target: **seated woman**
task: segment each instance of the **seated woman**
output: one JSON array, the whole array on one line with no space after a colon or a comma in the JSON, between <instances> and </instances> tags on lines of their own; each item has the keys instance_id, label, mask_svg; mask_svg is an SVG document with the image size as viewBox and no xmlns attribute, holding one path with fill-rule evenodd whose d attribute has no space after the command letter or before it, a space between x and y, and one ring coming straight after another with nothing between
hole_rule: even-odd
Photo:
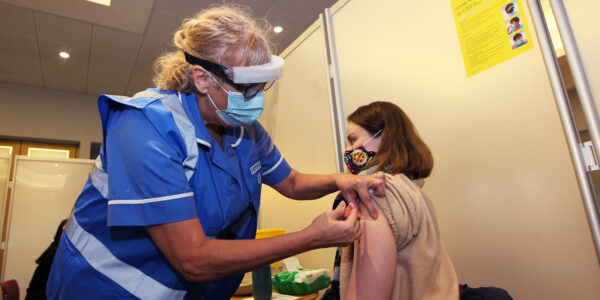
<instances>
[{"instance_id":1,"label":"seated woman","mask_svg":"<svg viewBox=\"0 0 600 300\"><path fill-rule=\"evenodd\" d=\"M342 249L340 272L340 289L341 299L405 299L409 300L430 299L459 299L459 288L456 272L441 240L437 220L432 201L422 192L423 179L429 176L433 166L433 157L427 145L422 141L408 116L395 104L387 102L374 102L368 105L360 107L348 117L347 132L348 145L344 157L350 171L356 173L368 174L382 171L386 174L386 197L375 197L379 217L373 220L363 205L359 205L363 216L361 238L352 245Z\"/></svg>"}]
</instances>

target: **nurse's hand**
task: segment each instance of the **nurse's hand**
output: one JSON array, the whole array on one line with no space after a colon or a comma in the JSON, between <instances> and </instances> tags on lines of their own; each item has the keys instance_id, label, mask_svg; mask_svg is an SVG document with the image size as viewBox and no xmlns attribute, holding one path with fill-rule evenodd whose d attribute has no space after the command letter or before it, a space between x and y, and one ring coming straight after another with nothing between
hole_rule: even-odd
<instances>
[{"instance_id":1,"label":"nurse's hand","mask_svg":"<svg viewBox=\"0 0 600 300\"><path fill-rule=\"evenodd\" d=\"M358 210L356 206L350 205L350 213L345 220L339 220L345 215L346 206L344 202L341 202L336 208L335 210L331 210L324 213L315 218L310 226L309 226L304 230L309 232L313 243L314 248L335 247L346 246L352 244L361 234L361 227L357 216Z\"/></svg>"},{"instance_id":2,"label":"nurse's hand","mask_svg":"<svg viewBox=\"0 0 600 300\"><path fill-rule=\"evenodd\" d=\"M336 183L339 189L344 196L345 200L357 207L358 207L357 201L359 198L361 202L366 208L373 219L377 219L377 212L376 205L371 198L369 194L370 189L374 195L382 197L385 196L385 174L382 172L378 172L370 175L354 175L347 173L339 173Z\"/></svg>"}]
</instances>

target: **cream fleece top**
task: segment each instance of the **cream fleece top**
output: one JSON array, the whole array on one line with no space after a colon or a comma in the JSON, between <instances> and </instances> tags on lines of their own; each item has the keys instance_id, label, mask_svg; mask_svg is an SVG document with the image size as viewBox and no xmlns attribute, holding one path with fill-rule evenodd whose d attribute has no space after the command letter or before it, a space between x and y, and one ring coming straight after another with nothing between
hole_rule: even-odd
<instances>
[{"instance_id":1,"label":"cream fleece top","mask_svg":"<svg viewBox=\"0 0 600 300\"><path fill-rule=\"evenodd\" d=\"M392 230L397 249L394 287L390 299L423 300L437 299L444 300L459 300L459 295L457 275L440 237L439 227L432 202L422 191L423 180L412 181L403 174L392 175L386 174L386 195L382 197L373 197L384 213ZM340 268L340 287L341 299L345 299L352 269L353 251L353 246L343 247Z\"/></svg>"}]
</instances>

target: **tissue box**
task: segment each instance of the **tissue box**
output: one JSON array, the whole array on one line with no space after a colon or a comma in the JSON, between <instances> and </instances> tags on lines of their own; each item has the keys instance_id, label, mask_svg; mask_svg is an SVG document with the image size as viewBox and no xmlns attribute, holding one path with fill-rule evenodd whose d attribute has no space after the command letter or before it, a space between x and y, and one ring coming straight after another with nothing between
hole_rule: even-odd
<instances>
[{"instance_id":1,"label":"tissue box","mask_svg":"<svg viewBox=\"0 0 600 300\"><path fill-rule=\"evenodd\" d=\"M272 282L274 287L278 293L292 295L307 295L328 287L332 283L327 269L299 269L294 271L281 272L275 275Z\"/></svg>"}]
</instances>

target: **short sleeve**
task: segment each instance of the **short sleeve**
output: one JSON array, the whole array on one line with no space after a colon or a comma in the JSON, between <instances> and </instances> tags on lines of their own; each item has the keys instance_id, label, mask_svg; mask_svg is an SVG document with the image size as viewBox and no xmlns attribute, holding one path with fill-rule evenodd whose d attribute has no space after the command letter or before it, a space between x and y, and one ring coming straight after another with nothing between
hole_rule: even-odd
<instances>
[{"instance_id":1,"label":"short sleeve","mask_svg":"<svg viewBox=\"0 0 600 300\"><path fill-rule=\"evenodd\" d=\"M193 192L187 179L183 166L183 161L186 156L183 139L177 130L169 112L161 105L165 119L160 130L148 119L142 110L136 108L122 107L111 111L105 131L105 170L108 174L108 226L145 226L180 221L197 217Z\"/></svg>"},{"instance_id":2,"label":"short sleeve","mask_svg":"<svg viewBox=\"0 0 600 300\"><path fill-rule=\"evenodd\" d=\"M263 182L271 186L275 185L279 183L288 177L292 170L292 169L285 159L276 147L274 146L272 152L263 159L261 161L265 170L262 174Z\"/></svg>"},{"instance_id":3,"label":"short sleeve","mask_svg":"<svg viewBox=\"0 0 600 300\"><path fill-rule=\"evenodd\" d=\"M289 176L292 170L292 169L278 149L273 143L270 137L259 122L254 122L251 130L248 134L255 139L255 143L262 153L260 161L261 163L261 169L262 181L266 184L272 186L279 183Z\"/></svg>"}]
</instances>

